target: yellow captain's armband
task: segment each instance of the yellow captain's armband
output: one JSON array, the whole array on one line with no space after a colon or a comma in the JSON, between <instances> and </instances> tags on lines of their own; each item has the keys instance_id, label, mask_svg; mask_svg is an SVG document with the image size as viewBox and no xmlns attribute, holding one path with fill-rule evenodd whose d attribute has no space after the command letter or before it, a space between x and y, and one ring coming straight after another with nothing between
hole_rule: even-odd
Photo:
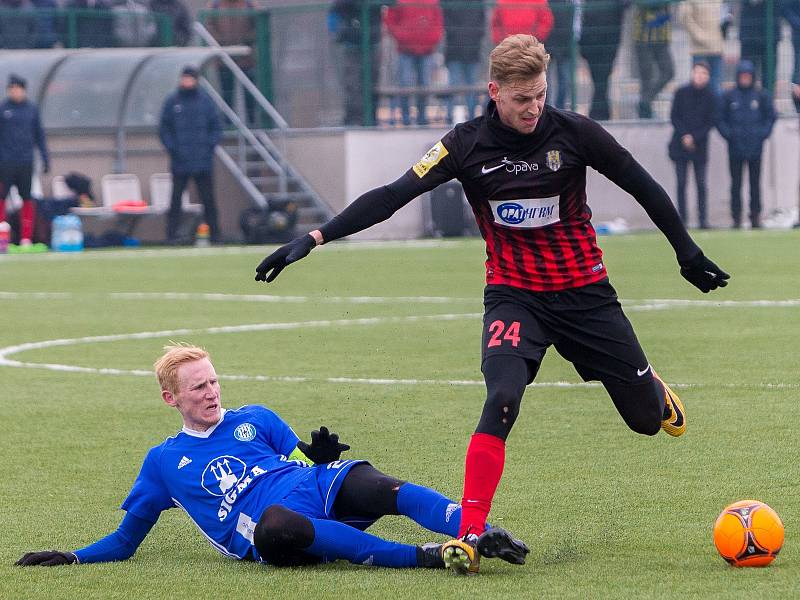
<instances>
[{"instance_id":1,"label":"yellow captain's armband","mask_svg":"<svg viewBox=\"0 0 800 600\"><path fill-rule=\"evenodd\" d=\"M310 466L314 466L314 462L310 459L301 451L296 447L293 451L287 458L290 460L297 460L305 463Z\"/></svg>"},{"instance_id":2,"label":"yellow captain's armband","mask_svg":"<svg viewBox=\"0 0 800 600\"><path fill-rule=\"evenodd\" d=\"M430 149L412 168L419 178L423 177L445 157L450 154L441 141L440 141Z\"/></svg>"}]
</instances>

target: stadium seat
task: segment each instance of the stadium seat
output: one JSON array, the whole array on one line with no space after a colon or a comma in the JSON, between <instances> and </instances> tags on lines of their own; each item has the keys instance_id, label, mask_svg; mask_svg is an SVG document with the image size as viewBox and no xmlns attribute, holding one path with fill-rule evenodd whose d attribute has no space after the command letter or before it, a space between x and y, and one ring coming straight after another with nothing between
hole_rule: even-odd
<instances>
[{"instance_id":1,"label":"stadium seat","mask_svg":"<svg viewBox=\"0 0 800 600\"><path fill-rule=\"evenodd\" d=\"M149 177L150 203L152 210L158 214L166 213L169 209L172 191L172 177L170 173L154 173ZM202 205L191 202L188 190L185 190L182 196L182 210L186 213L197 214L201 213L203 209Z\"/></svg>"}]
</instances>

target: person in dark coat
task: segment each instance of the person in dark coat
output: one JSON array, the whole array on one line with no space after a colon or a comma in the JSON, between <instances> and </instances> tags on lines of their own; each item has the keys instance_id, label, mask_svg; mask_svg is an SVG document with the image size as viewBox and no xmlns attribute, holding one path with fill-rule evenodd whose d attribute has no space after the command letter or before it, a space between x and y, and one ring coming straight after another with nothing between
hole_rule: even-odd
<instances>
[{"instance_id":1,"label":"person in dark coat","mask_svg":"<svg viewBox=\"0 0 800 600\"><path fill-rule=\"evenodd\" d=\"M56 14L59 7L56 0L31 0L35 16L34 27L34 36L33 47L42 49L49 48L53 48L59 40L57 18Z\"/></svg>"},{"instance_id":2,"label":"person in dark coat","mask_svg":"<svg viewBox=\"0 0 800 600\"><path fill-rule=\"evenodd\" d=\"M779 10L776 3L765 0L742 0L741 7L739 28L740 54L742 60L749 60L754 64L755 70L754 75L767 89L774 90L777 58L777 49L780 38L780 27ZM768 23L771 17L773 26L769 32ZM768 53L771 49L772 60L770 65ZM767 13L773 11L772 16Z\"/></svg>"},{"instance_id":3,"label":"person in dark coat","mask_svg":"<svg viewBox=\"0 0 800 600\"><path fill-rule=\"evenodd\" d=\"M374 124L379 99L375 90L379 82L381 55L380 51L382 12L382 5L393 4L394 0L383 3L369 3L369 0L334 0L329 13L329 28L342 51L341 70L341 78L344 95L344 115L343 124L357 126ZM365 28L368 28L368 48L371 95L372 113L367 116L364 101L364 81L362 40ZM362 23L363 11L367 3L368 23Z\"/></svg>"},{"instance_id":4,"label":"person in dark coat","mask_svg":"<svg viewBox=\"0 0 800 600\"><path fill-rule=\"evenodd\" d=\"M21 246L31 246L35 220L35 206L31 194L31 186L33 173L34 149L38 147L45 173L49 171L49 159L44 131L41 124L37 107L27 99L26 81L18 75L12 74L9 78L7 89L8 98L0 105L0 222L5 221L5 200L11 187L15 186L23 202L21 212L19 237Z\"/></svg>"},{"instance_id":5,"label":"person in dark coat","mask_svg":"<svg viewBox=\"0 0 800 600\"><path fill-rule=\"evenodd\" d=\"M35 29L35 21L31 7L26 5L25 0L0 0L0 10L3 14L0 18L0 49L24 49L33 47L33 37Z\"/></svg>"},{"instance_id":6,"label":"person in dark coat","mask_svg":"<svg viewBox=\"0 0 800 600\"><path fill-rule=\"evenodd\" d=\"M88 47L101 48L112 47L116 45L113 23L114 15L111 9L111 4L106 0L67 0L64 8L73 9L80 9L75 19L76 27L76 47ZM71 44L73 40L69 39L69 27L64 17L60 26L65 33L65 45Z\"/></svg>"},{"instance_id":7,"label":"person in dark coat","mask_svg":"<svg viewBox=\"0 0 800 600\"><path fill-rule=\"evenodd\" d=\"M790 24L793 50L793 74L792 79L793 85L800 80L800 0L779 0L777 6L780 10L781 16Z\"/></svg>"},{"instance_id":8,"label":"person in dark coat","mask_svg":"<svg viewBox=\"0 0 800 600\"><path fill-rule=\"evenodd\" d=\"M626 0L586 0L583 5L580 44L581 53L587 61L593 84L593 93L589 113L589 117L595 120L607 120L611 118L610 102L608 96L608 86L615 58L619 47Z\"/></svg>"},{"instance_id":9,"label":"person in dark coat","mask_svg":"<svg viewBox=\"0 0 800 600\"><path fill-rule=\"evenodd\" d=\"M549 5L553 14L554 20L553 28L547 40L546 46L551 58L548 70L548 87L555 90L555 94L548 93L548 104L554 99L556 108L566 108L568 96L571 102L575 102L575 92L573 84L573 73L575 69L577 41L580 28L580 10L581 4L575 0L550 0ZM555 63L555 82L551 82L551 72Z\"/></svg>"},{"instance_id":10,"label":"person in dark coat","mask_svg":"<svg viewBox=\"0 0 800 600\"><path fill-rule=\"evenodd\" d=\"M729 160L731 179L731 209L734 227L741 228L741 190L743 165L747 163L749 170L750 204L750 220L753 228L760 228L760 214L761 210L760 189L761 155L764 141L770 136L776 116L771 95L756 85L753 62L742 60L737 68L736 87L728 91L723 95L718 113L716 125L720 133L728 142Z\"/></svg>"},{"instance_id":11,"label":"person in dark coat","mask_svg":"<svg viewBox=\"0 0 800 600\"><path fill-rule=\"evenodd\" d=\"M189 179L193 179L204 207L205 222L209 225L211 241L220 241L217 219L217 213L213 193L213 171L214 149L221 137L221 126L217 111L210 97L198 87L198 70L190 65L183 69L178 90L168 97L163 106L159 130L160 139L170 156L173 185L166 232L167 243L177 243L182 213L181 198Z\"/></svg>"},{"instance_id":12,"label":"person in dark coat","mask_svg":"<svg viewBox=\"0 0 800 600\"><path fill-rule=\"evenodd\" d=\"M708 229L706 205L707 190L706 183L706 174L709 132L714 125L717 97L710 85L711 68L709 64L701 61L693 66L690 83L678 89L674 97L671 113L671 119L674 129L673 135L669 145L669 156L675 163L677 182L677 197L679 213L684 223L688 223L688 215L686 203L686 188L689 162L693 165L697 194L699 228Z\"/></svg>"},{"instance_id":13,"label":"person in dark coat","mask_svg":"<svg viewBox=\"0 0 800 600\"><path fill-rule=\"evenodd\" d=\"M150 10L154 13L164 15L170 19L173 32L175 46L186 46L190 43L192 35L192 17L186 5L180 0L150 0L149 5ZM159 31L151 45L162 45L159 43L161 33Z\"/></svg>"},{"instance_id":14,"label":"person in dark coat","mask_svg":"<svg viewBox=\"0 0 800 600\"><path fill-rule=\"evenodd\" d=\"M461 2L456 5L449 3L442 3L445 33L445 45L444 58L448 73L448 84L454 86L475 85L478 80L481 63L481 45L486 26L485 8L483 0L469 0L465 3ZM467 108L466 120L473 119L478 102L477 94L472 92L462 95ZM453 123L453 107L455 103L455 95L451 95L447 101L447 114L449 123Z\"/></svg>"}]
</instances>

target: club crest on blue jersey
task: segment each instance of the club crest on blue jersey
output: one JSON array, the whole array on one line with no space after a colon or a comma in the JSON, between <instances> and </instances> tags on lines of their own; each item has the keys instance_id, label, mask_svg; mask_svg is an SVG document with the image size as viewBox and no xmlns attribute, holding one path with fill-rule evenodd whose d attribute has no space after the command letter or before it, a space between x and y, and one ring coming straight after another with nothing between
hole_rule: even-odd
<instances>
[{"instance_id":1,"label":"club crest on blue jersey","mask_svg":"<svg viewBox=\"0 0 800 600\"><path fill-rule=\"evenodd\" d=\"M223 496L237 484L245 475L247 467L245 463L240 459L234 456L224 455L212 459L207 465L202 474L202 487L213 496Z\"/></svg>"},{"instance_id":2,"label":"club crest on blue jersey","mask_svg":"<svg viewBox=\"0 0 800 600\"><path fill-rule=\"evenodd\" d=\"M251 441L255 438L256 434L256 429L251 423L247 422L237 426L234 432L234 437L239 441L243 442L247 442Z\"/></svg>"},{"instance_id":3,"label":"club crest on blue jersey","mask_svg":"<svg viewBox=\"0 0 800 600\"><path fill-rule=\"evenodd\" d=\"M546 155L546 163L549 168L554 172L559 170L562 165L562 161L561 156L559 150L549 150Z\"/></svg>"}]
</instances>

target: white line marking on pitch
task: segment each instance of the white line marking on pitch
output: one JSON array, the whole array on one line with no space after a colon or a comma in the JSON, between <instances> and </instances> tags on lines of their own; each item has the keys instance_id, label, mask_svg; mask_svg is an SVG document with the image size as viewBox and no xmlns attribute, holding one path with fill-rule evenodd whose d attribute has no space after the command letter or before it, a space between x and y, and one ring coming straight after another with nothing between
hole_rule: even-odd
<instances>
[{"instance_id":1,"label":"white line marking on pitch","mask_svg":"<svg viewBox=\"0 0 800 600\"><path fill-rule=\"evenodd\" d=\"M277 303L311 303L309 302L340 304L348 303L359 304L379 304L417 302L421 303L448 304L459 302L478 304L481 298L460 298L436 296L295 296L210 293L189 293L167 292L156 293L128 292L109 294L112 299L154 299L177 300L231 301Z\"/></svg>"},{"instance_id":2,"label":"white line marking on pitch","mask_svg":"<svg viewBox=\"0 0 800 600\"><path fill-rule=\"evenodd\" d=\"M322 320L276 323L261 323L192 329L188 328L130 333L55 339L36 342L29 342L0 348L0 366L32 368L47 368L51 370L86 372L102 372L110 374L114 371L121 373L130 372L125 370L105 369L27 362L13 360L8 357L21 352L54 347L140 339L165 338L203 334L232 333L344 326L411 323L433 321L451 321L465 319L476 319L482 317L481 313L466 313L462 314L448 314L398 317L372 317L352 319Z\"/></svg>"},{"instance_id":3,"label":"white line marking on pitch","mask_svg":"<svg viewBox=\"0 0 800 600\"><path fill-rule=\"evenodd\" d=\"M56 339L24 343L0 348L0 366L39 369L62 372L125 376L153 377L153 372L147 370L86 367L54 363L38 363L13 360L8 357L26 351L54 347L138 339L185 336L197 334L209 334L324 327L360 325L364 326L388 323L410 323L430 321L450 321L481 318L481 313L435 315L306 321L279 323L264 323L192 329L186 328L178 329ZM220 378L233 381L289 382L296 383L321 382L341 384L390 385L427 385L484 386L483 380L398 379L386 378L326 377L253 375L224 375ZM767 383L755 384L679 384L671 384L678 388L701 387L708 385L726 388L800 388L800 384ZM575 382L557 381L553 382L534 382L528 387L553 388L598 387L598 382Z\"/></svg>"},{"instance_id":4,"label":"white line marking on pitch","mask_svg":"<svg viewBox=\"0 0 800 600\"><path fill-rule=\"evenodd\" d=\"M178 248L172 247L111 250L92 250L76 253L62 253L56 252L6 255L2 256L2 262L14 262L18 261L37 262L44 261L109 260L153 258L172 258L225 255L244 256L249 255L264 256L280 246L277 245L266 245L262 246L229 246L201 248ZM477 248L478 244L471 240L436 240L354 241L339 241L335 244L321 246L314 252L343 252L380 249L406 249L411 250L437 248L456 248L473 245ZM251 271L255 274L255 263Z\"/></svg>"},{"instance_id":5,"label":"white line marking on pitch","mask_svg":"<svg viewBox=\"0 0 800 600\"><path fill-rule=\"evenodd\" d=\"M436 304L469 303L479 304L481 297L417 296L317 296L252 294L165 292L111 292L99 295L115 300L173 300L196 301L273 303L374 304L408 303L412 302ZM768 300L723 300L653 299L631 300L621 300L627 312L654 311L687 308L788 308L800 306L800 299ZM41 299L68 299L78 296L92 296L92 293L78 294L67 292L19 292L1 291L0 300Z\"/></svg>"}]
</instances>

